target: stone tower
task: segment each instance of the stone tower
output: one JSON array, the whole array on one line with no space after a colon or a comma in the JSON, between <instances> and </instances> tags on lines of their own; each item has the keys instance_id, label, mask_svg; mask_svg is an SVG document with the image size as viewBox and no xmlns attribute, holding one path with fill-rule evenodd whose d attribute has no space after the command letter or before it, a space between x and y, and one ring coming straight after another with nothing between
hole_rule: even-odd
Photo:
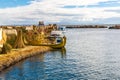
<instances>
[{"instance_id":1,"label":"stone tower","mask_svg":"<svg viewBox=\"0 0 120 80\"><path fill-rule=\"evenodd\" d=\"M39 21L38 27L39 26L44 26L44 21Z\"/></svg>"}]
</instances>

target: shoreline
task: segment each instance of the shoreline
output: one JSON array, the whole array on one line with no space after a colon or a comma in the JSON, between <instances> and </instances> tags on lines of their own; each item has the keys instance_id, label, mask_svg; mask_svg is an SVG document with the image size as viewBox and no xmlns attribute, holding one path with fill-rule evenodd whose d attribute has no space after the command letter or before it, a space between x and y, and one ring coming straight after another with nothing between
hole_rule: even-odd
<instances>
[{"instance_id":1,"label":"shoreline","mask_svg":"<svg viewBox=\"0 0 120 80\"><path fill-rule=\"evenodd\" d=\"M12 49L11 52L10 52L6 54L1 54L0 57L0 72L5 69L17 63L22 60L33 56L38 54L46 52L52 50L50 47L42 46L27 46L24 48L16 49Z\"/></svg>"}]
</instances>

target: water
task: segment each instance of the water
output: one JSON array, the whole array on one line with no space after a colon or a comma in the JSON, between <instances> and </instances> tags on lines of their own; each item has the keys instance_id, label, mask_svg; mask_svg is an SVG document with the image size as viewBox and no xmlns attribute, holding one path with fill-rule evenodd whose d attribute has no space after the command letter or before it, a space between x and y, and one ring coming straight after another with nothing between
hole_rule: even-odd
<instances>
[{"instance_id":1,"label":"water","mask_svg":"<svg viewBox=\"0 0 120 80\"><path fill-rule=\"evenodd\" d=\"M62 50L56 50L45 53L40 54L36 56L32 57L22 61L19 63L7 69L0 73L0 79L4 80L120 80L120 30L100 29L68 29L66 34L67 38L67 41L66 48Z\"/></svg>"}]
</instances>

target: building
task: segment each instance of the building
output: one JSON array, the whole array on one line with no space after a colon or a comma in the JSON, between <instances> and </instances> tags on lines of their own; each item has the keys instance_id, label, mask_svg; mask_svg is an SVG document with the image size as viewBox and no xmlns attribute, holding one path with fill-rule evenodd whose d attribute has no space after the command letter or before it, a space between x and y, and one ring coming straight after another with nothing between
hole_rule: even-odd
<instances>
[{"instance_id":1,"label":"building","mask_svg":"<svg viewBox=\"0 0 120 80\"><path fill-rule=\"evenodd\" d=\"M0 28L0 48L3 47L2 35L2 28Z\"/></svg>"},{"instance_id":2,"label":"building","mask_svg":"<svg viewBox=\"0 0 120 80\"><path fill-rule=\"evenodd\" d=\"M44 26L44 21L39 21L38 27L39 26Z\"/></svg>"}]
</instances>

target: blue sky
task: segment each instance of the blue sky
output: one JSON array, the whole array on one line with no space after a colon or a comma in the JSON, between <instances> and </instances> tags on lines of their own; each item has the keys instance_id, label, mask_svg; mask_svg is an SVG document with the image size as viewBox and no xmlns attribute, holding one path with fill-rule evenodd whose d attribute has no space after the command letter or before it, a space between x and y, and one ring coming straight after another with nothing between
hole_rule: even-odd
<instances>
[{"instance_id":1,"label":"blue sky","mask_svg":"<svg viewBox=\"0 0 120 80\"><path fill-rule=\"evenodd\" d=\"M29 5L29 0L0 0L1 6L0 4L0 8L4 8L15 7L20 6Z\"/></svg>"},{"instance_id":2,"label":"blue sky","mask_svg":"<svg viewBox=\"0 0 120 80\"><path fill-rule=\"evenodd\" d=\"M0 6L0 25L14 25L21 24L37 24L39 20L40 21L45 21L45 23L49 23L66 24L120 24L120 1L118 0L58 0L60 1L56 0L0 0L1 5Z\"/></svg>"}]
</instances>

